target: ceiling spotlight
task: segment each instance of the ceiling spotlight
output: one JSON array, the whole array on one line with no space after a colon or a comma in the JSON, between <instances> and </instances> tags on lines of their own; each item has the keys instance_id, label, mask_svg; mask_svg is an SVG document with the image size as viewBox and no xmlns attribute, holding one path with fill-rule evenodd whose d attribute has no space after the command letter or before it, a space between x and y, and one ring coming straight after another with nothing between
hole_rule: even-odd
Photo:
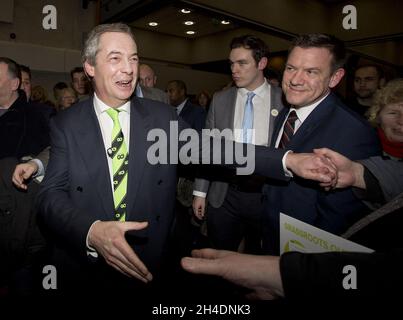
<instances>
[{"instance_id":1,"label":"ceiling spotlight","mask_svg":"<svg viewBox=\"0 0 403 320\"><path fill-rule=\"evenodd\" d=\"M197 32L193 31L189 30L191 31L186 31L186 34L191 35L193 35Z\"/></svg>"},{"instance_id":2,"label":"ceiling spotlight","mask_svg":"<svg viewBox=\"0 0 403 320\"><path fill-rule=\"evenodd\" d=\"M187 9L182 9L179 11L185 14L187 14L191 12L191 10Z\"/></svg>"},{"instance_id":3,"label":"ceiling spotlight","mask_svg":"<svg viewBox=\"0 0 403 320\"><path fill-rule=\"evenodd\" d=\"M230 21L226 20L222 20L221 23L221 24L226 25L230 24Z\"/></svg>"},{"instance_id":4,"label":"ceiling spotlight","mask_svg":"<svg viewBox=\"0 0 403 320\"><path fill-rule=\"evenodd\" d=\"M155 27L159 25L157 22L149 22L148 25L152 27Z\"/></svg>"},{"instance_id":5,"label":"ceiling spotlight","mask_svg":"<svg viewBox=\"0 0 403 320\"><path fill-rule=\"evenodd\" d=\"M189 26L190 25L194 25L194 22L192 21L185 21L184 24Z\"/></svg>"}]
</instances>

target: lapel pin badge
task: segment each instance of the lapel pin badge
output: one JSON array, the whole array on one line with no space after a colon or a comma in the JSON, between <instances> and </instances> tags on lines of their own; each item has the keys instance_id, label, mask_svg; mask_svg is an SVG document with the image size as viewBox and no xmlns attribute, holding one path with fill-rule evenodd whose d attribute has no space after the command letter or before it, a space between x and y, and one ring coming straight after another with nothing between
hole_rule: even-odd
<instances>
[{"instance_id":1,"label":"lapel pin badge","mask_svg":"<svg viewBox=\"0 0 403 320\"><path fill-rule=\"evenodd\" d=\"M279 113L277 109L272 109L271 111L271 115L275 117L278 116Z\"/></svg>"}]
</instances>

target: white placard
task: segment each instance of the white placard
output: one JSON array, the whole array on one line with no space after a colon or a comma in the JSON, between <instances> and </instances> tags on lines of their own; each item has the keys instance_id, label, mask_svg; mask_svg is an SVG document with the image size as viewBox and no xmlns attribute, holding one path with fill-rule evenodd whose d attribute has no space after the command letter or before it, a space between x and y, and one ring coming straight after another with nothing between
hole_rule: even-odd
<instances>
[{"instance_id":1,"label":"white placard","mask_svg":"<svg viewBox=\"0 0 403 320\"><path fill-rule=\"evenodd\" d=\"M335 235L294 218L280 212L280 254L290 251L296 251L310 253L315 253L333 251L339 251L358 252L371 253L373 250L358 244Z\"/></svg>"}]
</instances>

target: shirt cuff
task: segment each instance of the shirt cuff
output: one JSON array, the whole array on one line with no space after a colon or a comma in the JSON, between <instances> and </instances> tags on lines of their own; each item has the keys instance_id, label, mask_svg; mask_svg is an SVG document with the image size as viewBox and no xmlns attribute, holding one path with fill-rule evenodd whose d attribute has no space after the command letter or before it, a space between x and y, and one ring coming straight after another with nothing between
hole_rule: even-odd
<instances>
[{"instance_id":1,"label":"shirt cuff","mask_svg":"<svg viewBox=\"0 0 403 320\"><path fill-rule=\"evenodd\" d=\"M293 152L292 150L288 150L284 155L282 159L282 164L284 172L286 177L290 177L291 178L293 177L293 173L289 170L287 169L286 164L286 157L289 153Z\"/></svg>"},{"instance_id":2,"label":"shirt cuff","mask_svg":"<svg viewBox=\"0 0 403 320\"><path fill-rule=\"evenodd\" d=\"M29 160L37 164L38 168L37 172L31 177L35 178L39 177L44 176L45 172L45 170L42 162L40 161L42 160L36 159L33 159Z\"/></svg>"},{"instance_id":3,"label":"shirt cuff","mask_svg":"<svg viewBox=\"0 0 403 320\"><path fill-rule=\"evenodd\" d=\"M86 240L87 256L90 256L94 258L98 258L98 254L95 248L91 247L88 242L88 237L90 233L91 230L96 223L100 221L101 220L95 220L97 221L93 222L89 229L88 234L87 232Z\"/></svg>"},{"instance_id":4,"label":"shirt cuff","mask_svg":"<svg viewBox=\"0 0 403 320\"><path fill-rule=\"evenodd\" d=\"M202 198L206 198L207 194L208 193L197 191L193 191L193 196L201 197Z\"/></svg>"}]
</instances>

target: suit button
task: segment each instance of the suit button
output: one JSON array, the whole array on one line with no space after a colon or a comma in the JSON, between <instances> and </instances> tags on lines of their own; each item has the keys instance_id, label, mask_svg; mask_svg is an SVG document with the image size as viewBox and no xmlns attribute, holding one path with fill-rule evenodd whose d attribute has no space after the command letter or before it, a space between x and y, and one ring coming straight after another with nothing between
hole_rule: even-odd
<instances>
[{"instance_id":1,"label":"suit button","mask_svg":"<svg viewBox=\"0 0 403 320\"><path fill-rule=\"evenodd\" d=\"M156 216L155 220L158 221L160 220L160 215Z\"/></svg>"},{"instance_id":2,"label":"suit button","mask_svg":"<svg viewBox=\"0 0 403 320\"><path fill-rule=\"evenodd\" d=\"M159 180L157 184L160 185L162 184L163 180Z\"/></svg>"},{"instance_id":3,"label":"suit button","mask_svg":"<svg viewBox=\"0 0 403 320\"><path fill-rule=\"evenodd\" d=\"M79 186L75 189L79 192L82 192L83 190L84 189L80 186Z\"/></svg>"}]
</instances>

